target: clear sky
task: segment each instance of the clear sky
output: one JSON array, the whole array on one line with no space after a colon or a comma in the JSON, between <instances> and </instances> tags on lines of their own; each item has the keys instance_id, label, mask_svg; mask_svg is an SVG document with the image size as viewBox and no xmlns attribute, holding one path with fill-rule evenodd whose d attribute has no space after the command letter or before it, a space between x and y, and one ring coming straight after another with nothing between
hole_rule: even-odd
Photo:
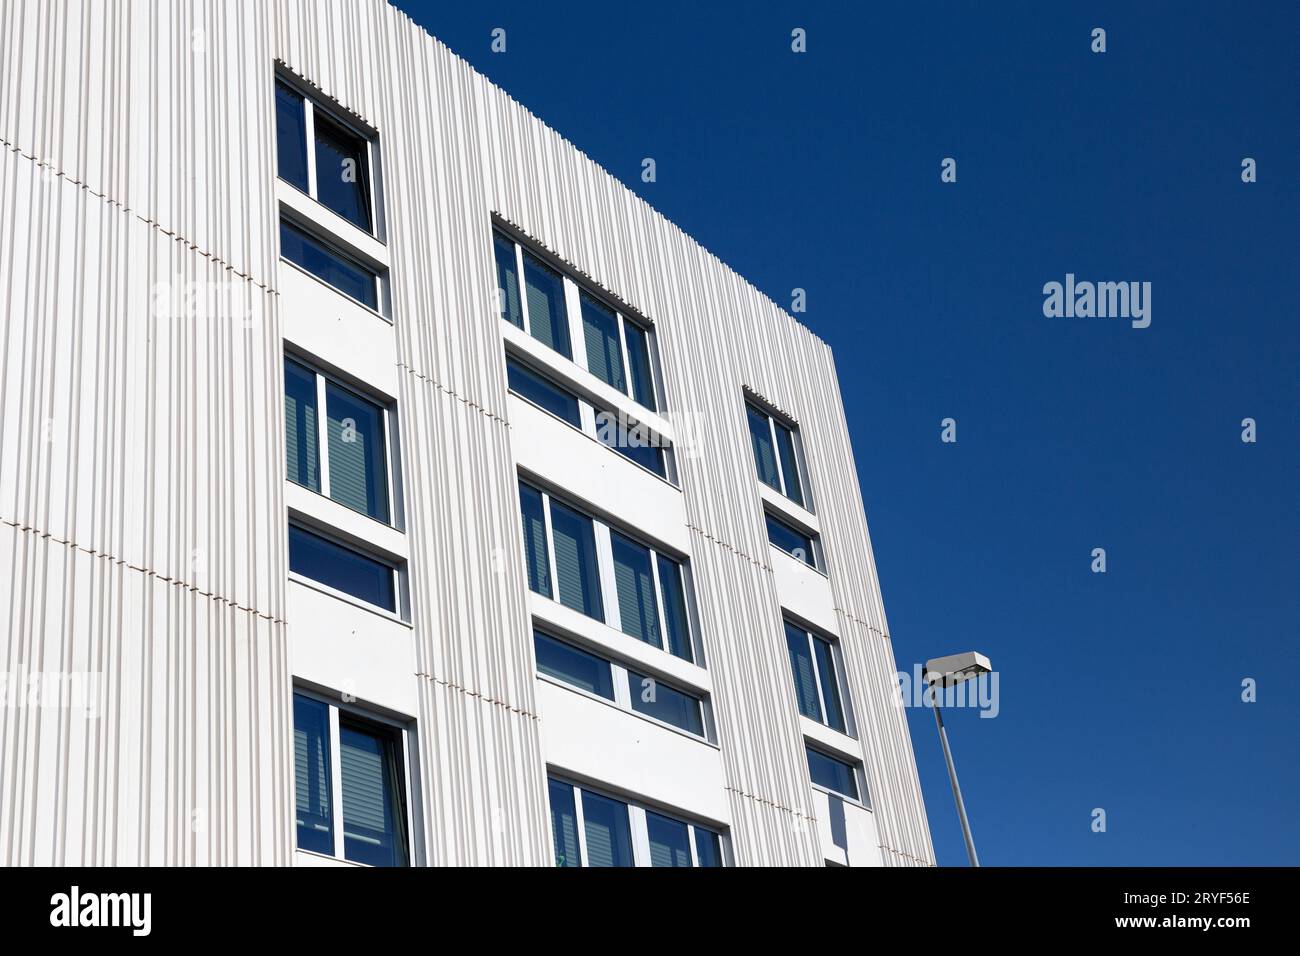
<instances>
[{"instance_id":1,"label":"clear sky","mask_svg":"<svg viewBox=\"0 0 1300 956\"><path fill-rule=\"evenodd\" d=\"M410 15L787 310L793 287L807 289L806 323L834 349L899 667L968 648L988 653L1000 675L998 717L952 711L946 719L983 864L1300 864L1300 653L1300 54L1300 6L1274 3L648 4L400 1ZM1043 286L1070 273L1082 280L1151 282L1151 327L1136 330L1124 319L1044 317ZM911 710L910 725L939 862L960 866L966 859L930 711ZM957 420L957 443L940 442L940 419ZM658 182L640 182L641 159L656 159ZM492 28L506 29L507 52L490 52ZM807 53L791 52L793 28L807 29ZM1242 183L1242 158L1257 160L1257 183ZM940 182L943 158L957 160L957 182ZM1106 53L1091 52L1093 27L1106 29ZM1245 417L1257 420L1257 442L1240 440ZM1093 548L1106 549L1106 573L1092 573ZM1257 702L1242 702L1243 679L1257 680ZM1106 833L1092 832L1093 808L1106 810Z\"/></svg>"}]
</instances>

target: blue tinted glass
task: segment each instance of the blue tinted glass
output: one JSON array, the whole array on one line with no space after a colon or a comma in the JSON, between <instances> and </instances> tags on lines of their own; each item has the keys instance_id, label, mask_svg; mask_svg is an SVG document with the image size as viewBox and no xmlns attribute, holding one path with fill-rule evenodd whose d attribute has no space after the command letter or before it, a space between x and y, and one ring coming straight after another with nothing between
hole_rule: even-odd
<instances>
[{"instance_id":1,"label":"blue tinted glass","mask_svg":"<svg viewBox=\"0 0 1300 956\"><path fill-rule=\"evenodd\" d=\"M525 558L530 590L548 597L552 596L550 578L549 555L545 530L545 519L542 493L530 486L520 483L520 492Z\"/></svg>"},{"instance_id":2,"label":"blue tinted glass","mask_svg":"<svg viewBox=\"0 0 1300 956\"><path fill-rule=\"evenodd\" d=\"M377 405L329 382L326 395L330 498L385 523L389 520L387 477L383 410Z\"/></svg>"},{"instance_id":3,"label":"blue tinted glass","mask_svg":"<svg viewBox=\"0 0 1300 956\"><path fill-rule=\"evenodd\" d=\"M717 833L697 826L694 830L697 862L698 867L723 867L723 861L720 838Z\"/></svg>"},{"instance_id":4,"label":"blue tinted glass","mask_svg":"<svg viewBox=\"0 0 1300 956\"><path fill-rule=\"evenodd\" d=\"M293 699L294 717L295 806L298 849L331 855L335 853L333 826L332 776L330 755L329 707L322 702L295 694Z\"/></svg>"},{"instance_id":5,"label":"blue tinted glass","mask_svg":"<svg viewBox=\"0 0 1300 956\"><path fill-rule=\"evenodd\" d=\"M816 567L816 561L811 539L805 535L767 515L766 522L769 539L772 544L812 567Z\"/></svg>"},{"instance_id":6,"label":"blue tinted glass","mask_svg":"<svg viewBox=\"0 0 1300 956\"><path fill-rule=\"evenodd\" d=\"M792 668L798 706L801 714L819 722L822 720L814 674L814 668L806 633L786 623L785 629L788 649Z\"/></svg>"},{"instance_id":7,"label":"blue tinted glass","mask_svg":"<svg viewBox=\"0 0 1300 956\"><path fill-rule=\"evenodd\" d=\"M702 707L699 700L651 678L628 670L628 679L632 709L703 737Z\"/></svg>"},{"instance_id":8,"label":"blue tinted glass","mask_svg":"<svg viewBox=\"0 0 1300 956\"><path fill-rule=\"evenodd\" d=\"M854 770L849 765L810 747L806 747L808 763L812 782L820 786L853 799L858 799L858 790Z\"/></svg>"},{"instance_id":9,"label":"blue tinted glass","mask_svg":"<svg viewBox=\"0 0 1300 956\"><path fill-rule=\"evenodd\" d=\"M497 277L498 307L501 316L514 325L522 329L524 325L520 299L516 254L514 244L499 234L494 233L494 254Z\"/></svg>"},{"instance_id":10,"label":"blue tinted glass","mask_svg":"<svg viewBox=\"0 0 1300 956\"><path fill-rule=\"evenodd\" d=\"M782 474L785 482L785 495L799 505L804 505L804 500L792 432L783 425L776 423L775 427Z\"/></svg>"},{"instance_id":11,"label":"blue tinted glass","mask_svg":"<svg viewBox=\"0 0 1300 956\"><path fill-rule=\"evenodd\" d=\"M329 119L318 109L314 111L317 200L355 225L367 232L371 231L368 160L366 142Z\"/></svg>"},{"instance_id":12,"label":"blue tinted glass","mask_svg":"<svg viewBox=\"0 0 1300 956\"><path fill-rule=\"evenodd\" d=\"M350 723L340 725L340 767L345 859L373 866L405 866L407 862L407 845L402 772L395 739L384 733L378 733Z\"/></svg>"},{"instance_id":13,"label":"blue tinted glass","mask_svg":"<svg viewBox=\"0 0 1300 956\"><path fill-rule=\"evenodd\" d=\"M627 392L625 381L617 315L608 308L583 294L581 298L581 317L586 349L587 368L595 375L621 392Z\"/></svg>"},{"instance_id":14,"label":"blue tinted glass","mask_svg":"<svg viewBox=\"0 0 1300 956\"><path fill-rule=\"evenodd\" d=\"M575 397L519 363L512 359L507 359L508 387L518 395L574 426L580 428L581 424L578 401Z\"/></svg>"},{"instance_id":15,"label":"blue tinted glass","mask_svg":"<svg viewBox=\"0 0 1300 956\"><path fill-rule=\"evenodd\" d=\"M657 647L662 647L650 551L617 532L611 532L611 541L616 592L622 632Z\"/></svg>"},{"instance_id":16,"label":"blue tinted glass","mask_svg":"<svg viewBox=\"0 0 1300 956\"><path fill-rule=\"evenodd\" d=\"M539 673L561 680L571 685L611 700L615 698L611 667L609 662L536 631L534 637L537 666Z\"/></svg>"},{"instance_id":17,"label":"blue tinted glass","mask_svg":"<svg viewBox=\"0 0 1300 956\"><path fill-rule=\"evenodd\" d=\"M561 603L597 620L604 619L593 527L590 519L552 500L551 506L552 539L554 548L559 599Z\"/></svg>"},{"instance_id":18,"label":"blue tinted glass","mask_svg":"<svg viewBox=\"0 0 1300 956\"><path fill-rule=\"evenodd\" d=\"M825 704L826 714L825 723L832 728L844 733L846 728L832 646L821 638L814 638L812 643L817 657L817 664L823 700Z\"/></svg>"},{"instance_id":19,"label":"blue tinted glass","mask_svg":"<svg viewBox=\"0 0 1300 956\"><path fill-rule=\"evenodd\" d=\"M313 372L293 361L285 359L285 420L287 476L291 481L315 491L320 491L319 474L316 377Z\"/></svg>"},{"instance_id":20,"label":"blue tinted glass","mask_svg":"<svg viewBox=\"0 0 1300 956\"><path fill-rule=\"evenodd\" d=\"M277 164L279 177L306 192L308 188L307 156L303 97L278 80L275 85L277 136Z\"/></svg>"},{"instance_id":21,"label":"blue tinted glass","mask_svg":"<svg viewBox=\"0 0 1300 956\"><path fill-rule=\"evenodd\" d=\"M625 320L623 324L629 363L629 375L632 387L631 396L635 401L652 410L657 409L650 363L650 355L647 333L634 323Z\"/></svg>"},{"instance_id":22,"label":"blue tinted glass","mask_svg":"<svg viewBox=\"0 0 1300 956\"><path fill-rule=\"evenodd\" d=\"M628 809L627 804L583 790L582 794L587 863L591 867L631 867L633 862Z\"/></svg>"},{"instance_id":23,"label":"blue tinted glass","mask_svg":"<svg viewBox=\"0 0 1300 956\"><path fill-rule=\"evenodd\" d=\"M555 862L556 867L581 867L581 862L577 834L576 812L573 786L552 780L548 786Z\"/></svg>"},{"instance_id":24,"label":"blue tinted glass","mask_svg":"<svg viewBox=\"0 0 1300 956\"><path fill-rule=\"evenodd\" d=\"M289 528L289 551L291 571L389 611L395 611L396 607L392 567L292 525Z\"/></svg>"},{"instance_id":25,"label":"blue tinted glass","mask_svg":"<svg viewBox=\"0 0 1300 956\"><path fill-rule=\"evenodd\" d=\"M651 867L691 867L690 836L687 824L646 810L646 824L648 833Z\"/></svg>"},{"instance_id":26,"label":"blue tinted glass","mask_svg":"<svg viewBox=\"0 0 1300 956\"><path fill-rule=\"evenodd\" d=\"M684 589L682 568L678 563L662 555L657 555L658 569L664 609L664 616L668 634L668 648L671 653L687 661L693 661L693 656Z\"/></svg>"},{"instance_id":27,"label":"blue tinted glass","mask_svg":"<svg viewBox=\"0 0 1300 956\"><path fill-rule=\"evenodd\" d=\"M601 442L625 457L661 477L666 477L665 455L659 439L644 426L616 413L601 410L595 415L597 436Z\"/></svg>"},{"instance_id":28,"label":"blue tinted glass","mask_svg":"<svg viewBox=\"0 0 1300 956\"><path fill-rule=\"evenodd\" d=\"M751 406L746 406L748 423L758 476L761 481L778 491L781 491L768 417Z\"/></svg>"},{"instance_id":29,"label":"blue tinted glass","mask_svg":"<svg viewBox=\"0 0 1300 956\"><path fill-rule=\"evenodd\" d=\"M524 253L524 264L525 290L530 334L567 358L572 358L562 277L532 256Z\"/></svg>"},{"instance_id":30,"label":"blue tinted glass","mask_svg":"<svg viewBox=\"0 0 1300 956\"><path fill-rule=\"evenodd\" d=\"M341 292L373 309L377 309L377 285L374 273L336 252L294 225L282 220L280 232L281 253L284 258L321 279Z\"/></svg>"}]
</instances>

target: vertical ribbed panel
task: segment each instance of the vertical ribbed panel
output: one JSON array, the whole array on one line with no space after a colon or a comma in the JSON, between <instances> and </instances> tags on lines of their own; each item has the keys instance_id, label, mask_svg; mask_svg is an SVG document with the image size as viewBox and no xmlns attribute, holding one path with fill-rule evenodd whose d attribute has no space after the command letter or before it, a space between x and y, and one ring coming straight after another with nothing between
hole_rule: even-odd
<instances>
[{"instance_id":1,"label":"vertical ribbed panel","mask_svg":"<svg viewBox=\"0 0 1300 956\"><path fill-rule=\"evenodd\" d=\"M890 703L894 664L832 358L822 342L398 11L377 0L277 0L265 3L32 3L9 4L0 26L0 290L5 294L0 419L0 503L4 664L90 660L118 683L117 698L95 727L76 727L67 713L0 711L0 860L19 862L287 862L291 845L290 665L286 659L279 327L276 288L272 66L277 58L380 131L398 366L418 694L420 790L431 863L542 863L550 859L545 786L490 240L490 215L500 215L657 324L669 414L686 417L700 447L680 463L738 860L744 863L820 864L821 856L741 396L748 386L798 421L803 435L886 863L931 862L933 856L903 714ZM223 310L247 312L253 321L149 318L157 282L227 282ZM194 812L206 814L207 830L193 833Z\"/></svg>"}]
</instances>

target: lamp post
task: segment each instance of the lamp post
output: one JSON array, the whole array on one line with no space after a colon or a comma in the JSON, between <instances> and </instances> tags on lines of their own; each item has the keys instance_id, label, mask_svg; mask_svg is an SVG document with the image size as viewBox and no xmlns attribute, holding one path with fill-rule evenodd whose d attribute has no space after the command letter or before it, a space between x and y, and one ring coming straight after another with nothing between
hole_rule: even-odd
<instances>
[{"instance_id":1,"label":"lamp post","mask_svg":"<svg viewBox=\"0 0 1300 956\"><path fill-rule=\"evenodd\" d=\"M925 679L930 689L932 706L959 817L971 867L980 867L978 860L944 725L942 721L938 685L949 687L992 671L990 660L975 651L928 660L925 666Z\"/></svg>"}]
</instances>

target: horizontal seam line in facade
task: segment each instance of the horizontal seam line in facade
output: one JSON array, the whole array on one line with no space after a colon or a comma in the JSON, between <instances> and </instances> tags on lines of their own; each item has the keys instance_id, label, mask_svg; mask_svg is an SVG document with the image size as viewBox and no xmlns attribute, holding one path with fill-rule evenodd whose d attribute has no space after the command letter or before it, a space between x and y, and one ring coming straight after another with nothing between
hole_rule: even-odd
<instances>
[{"instance_id":1,"label":"horizontal seam line in facade","mask_svg":"<svg viewBox=\"0 0 1300 956\"><path fill-rule=\"evenodd\" d=\"M849 611L835 604L834 610L843 614L846 618L860 625L876 635L890 641L892 636L875 625L858 617Z\"/></svg>"},{"instance_id":2,"label":"horizontal seam line in facade","mask_svg":"<svg viewBox=\"0 0 1300 956\"><path fill-rule=\"evenodd\" d=\"M904 851L899 850L893 847L883 843L877 843L878 849L885 850L892 854L925 866L932 867L936 865L932 861L917 857Z\"/></svg>"},{"instance_id":3,"label":"horizontal seam line in facade","mask_svg":"<svg viewBox=\"0 0 1300 956\"><path fill-rule=\"evenodd\" d=\"M0 144L16 154L32 162L36 165L54 171L58 177L64 179L92 195L105 201L108 205L116 207L176 242L184 245L253 285L272 295L280 295L279 291L259 281L252 276L239 270L225 260L200 248L196 243L166 228L107 195L72 177L52 164L32 154L24 152L20 147L0 137Z\"/></svg>"},{"instance_id":4,"label":"horizontal seam line in facade","mask_svg":"<svg viewBox=\"0 0 1300 956\"><path fill-rule=\"evenodd\" d=\"M505 418L495 413L476 402L464 396L435 379L416 370L402 362L398 362L397 367L403 370L409 375L417 378L427 383L488 418L510 427L510 422Z\"/></svg>"},{"instance_id":5,"label":"horizontal seam line in facade","mask_svg":"<svg viewBox=\"0 0 1300 956\"><path fill-rule=\"evenodd\" d=\"M773 570L770 566L751 556L701 528L688 522L686 526L689 531L694 531L706 540L753 564L762 570L770 572Z\"/></svg>"},{"instance_id":6,"label":"horizontal seam line in facade","mask_svg":"<svg viewBox=\"0 0 1300 956\"><path fill-rule=\"evenodd\" d=\"M486 703L503 708L513 713L518 714L533 720L540 720L539 715L501 700L487 696L481 692L467 688L448 680L423 672L416 671L414 676L420 679L437 684L459 692L467 696L477 698Z\"/></svg>"},{"instance_id":7,"label":"horizontal seam line in facade","mask_svg":"<svg viewBox=\"0 0 1300 956\"><path fill-rule=\"evenodd\" d=\"M816 817L799 810L786 806L768 798L746 792L730 785L726 785L724 789L741 797L792 815L796 817L802 817L810 821L815 821Z\"/></svg>"},{"instance_id":8,"label":"horizontal seam line in facade","mask_svg":"<svg viewBox=\"0 0 1300 956\"><path fill-rule=\"evenodd\" d=\"M106 552L99 551L80 545L73 541L60 538L51 533L4 518L0 518L0 524L7 525L23 533L34 535L75 550L81 551L93 557L103 558L113 563L169 584L183 588L203 597L228 605L235 609L249 612L258 617L277 624L288 624L285 620L265 613L254 608L240 604L234 600L208 591L203 591L197 586L186 582L131 563Z\"/></svg>"}]
</instances>

